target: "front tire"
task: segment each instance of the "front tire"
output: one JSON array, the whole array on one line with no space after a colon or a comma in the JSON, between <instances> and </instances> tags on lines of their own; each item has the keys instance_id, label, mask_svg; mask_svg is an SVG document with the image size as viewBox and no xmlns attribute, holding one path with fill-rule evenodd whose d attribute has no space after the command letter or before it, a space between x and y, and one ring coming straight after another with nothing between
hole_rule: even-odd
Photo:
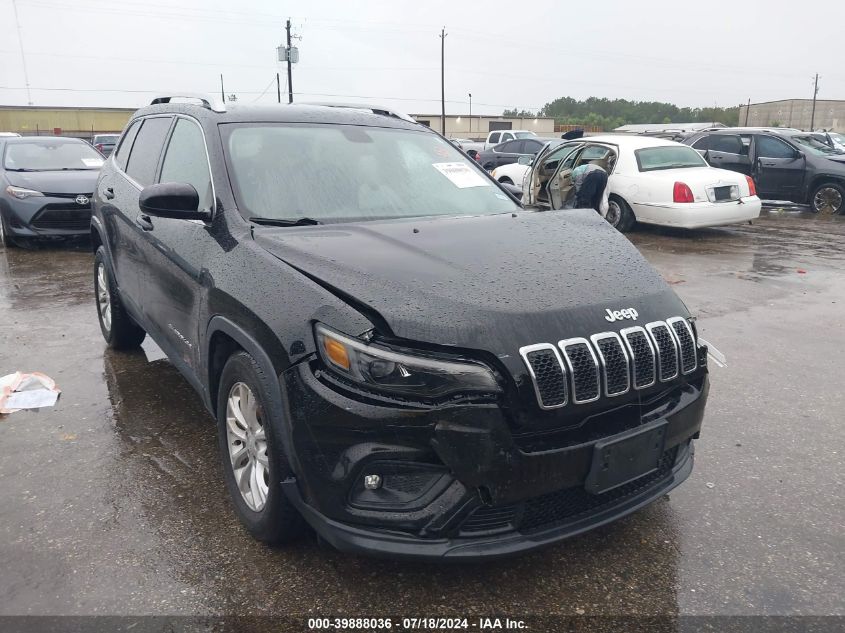
<instances>
[{"instance_id":1,"label":"front tire","mask_svg":"<svg viewBox=\"0 0 845 633\"><path fill-rule=\"evenodd\" d=\"M628 204L620 197L616 195L611 195L608 200L609 206L605 219L616 229L624 233L630 231L636 223L636 219L632 210Z\"/></svg>"},{"instance_id":2,"label":"front tire","mask_svg":"<svg viewBox=\"0 0 845 633\"><path fill-rule=\"evenodd\" d=\"M813 192L810 200L813 211L820 214L831 215L843 213L845 198L845 187L837 183L830 182L819 185Z\"/></svg>"},{"instance_id":3,"label":"front tire","mask_svg":"<svg viewBox=\"0 0 845 633\"><path fill-rule=\"evenodd\" d=\"M281 489L281 482L293 475L285 456L279 435L284 413L270 397L270 382L275 376L268 376L248 353L242 351L233 354L225 364L220 379L217 402L218 436L225 481L240 521L256 539L271 544L288 542L300 535L304 526L302 518Z\"/></svg>"},{"instance_id":4,"label":"front tire","mask_svg":"<svg viewBox=\"0 0 845 633\"><path fill-rule=\"evenodd\" d=\"M109 347L119 350L137 348L144 340L146 332L134 322L125 310L113 279L106 258L105 249L101 244L96 251L94 261L94 286L98 317L102 334Z\"/></svg>"},{"instance_id":5,"label":"front tire","mask_svg":"<svg viewBox=\"0 0 845 633\"><path fill-rule=\"evenodd\" d=\"M0 213L0 245L4 246L5 248L9 248L15 245L13 239L9 234L1 211Z\"/></svg>"}]
</instances>

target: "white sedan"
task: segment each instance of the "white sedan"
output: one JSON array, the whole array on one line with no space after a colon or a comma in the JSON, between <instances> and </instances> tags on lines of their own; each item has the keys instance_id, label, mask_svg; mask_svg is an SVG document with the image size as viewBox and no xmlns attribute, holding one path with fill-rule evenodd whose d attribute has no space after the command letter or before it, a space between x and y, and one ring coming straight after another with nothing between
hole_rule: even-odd
<instances>
[{"instance_id":1,"label":"white sedan","mask_svg":"<svg viewBox=\"0 0 845 633\"><path fill-rule=\"evenodd\" d=\"M623 232L631 229L636 222L691 229L746 222L758 217L762 206L751 177L731 171L710 167L696 151L685 145L667 140L642 136L608 135L589 137L560 144L547 144L530 165L518 163L497 168L491 175L499 181L522 186L524 205L548 209L563 209L573 194L570 173L576 166L591 162L601 165L608 173L609 204L604 216L611 225Z\"/></svg>"}]
</instances>

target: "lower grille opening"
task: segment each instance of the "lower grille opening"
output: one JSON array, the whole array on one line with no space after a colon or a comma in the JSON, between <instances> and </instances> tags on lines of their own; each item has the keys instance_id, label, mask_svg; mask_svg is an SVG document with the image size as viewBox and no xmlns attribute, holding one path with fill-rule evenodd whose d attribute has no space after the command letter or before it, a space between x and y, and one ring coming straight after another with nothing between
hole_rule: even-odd
<instances>
[{"instance_id":1,"label":"lower grille opening","mask_svg":"<svg viewBox=\"0 0 845 633\"><path fill-rule=\"evenodd\" d=\"M90 228L91 220L91 210L90 206L85 207L78 205L71 206L67 205L48 205L45 209L38 214L30 223L33 228L48 230L52 229L65 230L85 231Z\"/></svg>"},{"instance_id":2,"label":"lower grille opening","mask_svg":"<svg viewBox=\"0 0 845 633\"><path fill-rule=\"evenodd\" d=\"M479 508L464 521L459 532L466 536L515 530L528 534L578 520L588 515L597 513L637 496L670 476L680 447L676 446L663 453L656 471L599 495L590 494L581 486L565 489L537 497L521 503Z\"/></svg>"},{"instance_id":3,"label":"lower grille opening","mask_svg":"<svg viewBox=\"0 0 845 633\"><path fill-rule=\"evenodd\" d=\"M586 514L593 513L637 495L669 476L672 470L678 450L677 446L664 452L656 471L599 495L590 494L583 487L569 488L529 500L526 504L520 527L521 532L530 532L545 529L561 523L574 521Z\"/></svg>"}]
</instances>

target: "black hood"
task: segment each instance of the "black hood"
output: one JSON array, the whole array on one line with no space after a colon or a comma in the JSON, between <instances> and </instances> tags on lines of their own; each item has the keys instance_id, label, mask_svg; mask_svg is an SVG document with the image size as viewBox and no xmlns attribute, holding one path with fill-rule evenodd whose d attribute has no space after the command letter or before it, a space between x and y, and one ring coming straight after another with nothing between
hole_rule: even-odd
<instances>
[{"instance_id":1,"label":"black hood","mask_svg":"<svg viewBox=\"0 0 845 633\"><path fill-rule=\"evenodd\" d=\"M562 212L526 212L488 216L417 219L285 228L255 227L255 240L264 248L321 283L377 312L396 336L414 341L486 350L501 357L516 356L520 346L624 328L687 313L681 301L628 240L592 211L577 210ZM639 314L637 321L605 321L606 309L619 310L633 307Z\"/></svg>"},{"instance_id":2,"label":"black hood","mask_svg":"<svg viewBox=\"0 0 845 633\"><path fill-rule=\"evenodd\" d=\"M25 172L5 171L7 181L12 185L46 193L73 194L85 194L89 195L94 192L99 173L98 169L67 171L41 171Z\"/></svg>"}]
</instances>

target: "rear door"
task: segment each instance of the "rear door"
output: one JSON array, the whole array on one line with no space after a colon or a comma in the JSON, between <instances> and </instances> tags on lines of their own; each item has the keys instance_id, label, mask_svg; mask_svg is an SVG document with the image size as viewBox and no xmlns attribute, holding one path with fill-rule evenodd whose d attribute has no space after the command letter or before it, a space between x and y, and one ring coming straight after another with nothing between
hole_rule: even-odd
<instances>
[{"instance_id":1,"label":"rear door","mask_svg":"<svg viewBox=\"0 0 845 633\"><path fill-rule=\"evenodd\" d=\"M764 199L800 202L803 182L806 169L806 161L793 146L776 137L764 134L759 134L754 137L754 151L753 175L759 196Z\"/></svg>"},{"instance_id":2,"label":"rear door","mask_svg":"<svg viewBox=\"0 0 845 633\"><path fill-rule=\"evenodd\" d=\"M199 220L187 220L153 217L149 221L144 247L148 263L144 307L148 317L158 330L156 339L174 361L183 365L181 369L195 376L199 351L198 336L203 287L202 274L205 258L210 249L220 250L209 232L209 225ZM198 191L200 202L199 208L214 212L216 204L204 134L199 123L190 117L178 116L166 143L156 182L175 182L191 184Z\"/></svg>"},{"instance_id":3,"label":"rear door","mask_svg":"<svg viewBox=\"0 0 845 633\"><path fill-rule=\"evenodd\" d=\"M519 139L515 139L501 144L494 149L495 157L495 167L516 162L522 152L524 141Z\"/></svg>"},{"instance_id":4,"label":"rear door","mask_svg":"<svg viewBox=\"0 0 845 633\"><path fill-rule=\"evenodd\" d=\"M709 163L714 167L730 170L750 175L751 171L751 162L747 146L739 134L714 134L709 136L709 142L705 157L709 159Z\"/></svg>"}]
</instances>

